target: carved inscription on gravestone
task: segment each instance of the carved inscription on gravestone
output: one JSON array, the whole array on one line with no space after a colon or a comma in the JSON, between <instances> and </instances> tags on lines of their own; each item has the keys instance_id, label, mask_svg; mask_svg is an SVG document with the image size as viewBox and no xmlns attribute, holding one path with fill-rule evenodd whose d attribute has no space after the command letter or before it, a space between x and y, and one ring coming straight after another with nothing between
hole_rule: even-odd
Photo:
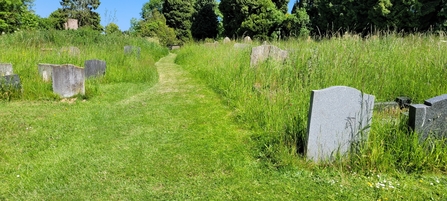
<instances>
[{"instance_id":1,"label":"carved inscription on gravestone","mask_svg":"<svg viewBox=\"0 0 447 201\"><path fill-rule=\"evenodd\" d=\"M64 98L70 97L79 94L85 94L85 78L84 69L70 64L66 65L58 66L53 66L52 76L53 86L53 92L59 95Z\"/></svg>"},{"instance_id":2,"label":"carved inscription on gravestone","mask_svg":"<svg viewBox=\"0 0 447 201\"><path fill-rule=\"evenodd\" d=\"M106 71L106 62L101 60L86 60L85 63L84 68L85 66L85 76L86 78L102 76L105 75Z\"/></svg>"},{"instance_id":3,"label":"carved inscription on gravestone","mask_svg":"<svg viewBox=\"0 0 447 201\"><path fill-rule=\"evenodd\" d=\"M409 112L409 125L413 130L421 135L419 140L424 140L429 136L437 138L447 137L447 93L427 100L425 100L424 104L411 104Z\"/></svg>"},{"instance_id":4,"label":"carved inscription on gravestone","mask_svg":"<svg viewBox=\"0 0 447 201\"><path fill-rule=\"evenodd\" d=\"M360 143L368 138L369 126L371 123L375 97L371 95L365 94L354 88L342 86L335 86L320 90L312 90L308 124L308 130L306 154L308 158L316 162L328 160L332 160L336 154L344 154L350 149L352 144Z\"/></svg>"}]
</instances>

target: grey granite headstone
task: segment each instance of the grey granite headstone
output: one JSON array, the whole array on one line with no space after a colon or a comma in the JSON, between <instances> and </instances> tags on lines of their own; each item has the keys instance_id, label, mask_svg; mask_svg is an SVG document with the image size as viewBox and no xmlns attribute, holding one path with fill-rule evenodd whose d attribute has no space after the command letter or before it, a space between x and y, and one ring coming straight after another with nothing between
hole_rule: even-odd
<instances>
[{"instance_id":1,"label":"grey granite headstone","mask_svg":"<svg viewBox=\"0 0 447 201\"><path fill-rule=\"evenodd\" d=\"M252 43L252 39L248 36L247 35L244 39L244 43Z\"/></svg>"},{"instance_id":2,"label":"grey granite headstone","mask_svg":"<svg viewBox=\"0 0 447 201\"><path fill-rule=\"evenodd\" d=\"M12 64L0 64L0 76L11 75L13 74L13 68Z\"/></svg>"},{"instance_id":3,"label":"grey granite headstone","mask_svg":"<svg viewBox=\"0 0 447 201\"><path fill-rule=\"evenodd\" d=\"M252 49L250 65L253 67L258 65L258 64L263 62L270 58L278 62L284 62L288 57L288 52L281 49L275 46L271 45L260 45L262 46L254 47Z\"/></svg>"},{"instance_id":4,"label":"grey granite headstone","mask_svg":"<svg viewBox=\"0 0 447 201\"><path fill-rule=\"evenodd\" d=\"M424 140L428 137L443 138L447 137L447 93L427 100L425 100L424 104L411 104L409 111L409 125L413 130L421 135L419 140Z\"/></svg>"},{"instance_id":5,"label":"grey granite headstone","mask_svg":"<svg viewBox=\"0 0 447 201\"><path fill-rule=\"evenodd\" d=\"M140 55L141 49L140 47L129 46L125 46L124 49L125 54L134 54L138 56Z\"/></svg>"},{"instance_id":6,"label":"grey granite headstone","mask_svg":"<svg viewBox=\"0 0 447 201\"><path fill-rule=\"evenodd\" d=\"M244 49L250 47L250 45L242 43L235 43L233 47L237 49Z\"/></svg>"},{"instance_id":7,"label":"grey granite headstone","mask_svg":"<svg viewBox=\"0 0 447 201\"><path fill-rule=\"evenodd\" d=\"M14 74L10 75L0 76L0 88L8 88L21 89L21 82L19 76L17 74Z\"/></svg>"},{"instance_id":8,"label":"grey granite headstone","mask_svg":"<svg viewBox=\"0 0 447 201\"><path fill-rule=\"evenodd\" d=\"M53 66L52 76L53 86L53 92L59 95L64 98L71 97L78 94L85 94L85 76L84 69L70 64L67 65Z\"/></svg>"},{"instance_id":9,"label":"grey granite headstone","mask_svg":"<svg viewBox=\"0 0 447 201\"><path fill-rule=\"evenodd\" d=\"M61 53L65 53L71 56L79 56L81 52L79 48L71 46L69 47L62 47L60 51Z\"/></svg>"},{"instance_id":10,"label":"grey granite headstone","mask_svg":"<svg viewBox=\"0 0 447 201\"><path fill-rule=\"evenodd\" d=\"M352 144L360 143L367 139L370 125L372 120L372 115L375 97L371 95L365 94L354 88L343 86L335 86L324 89L312 91L309 114L307 143L306 154L308 158L316 162L320 161L333 160L337 154L343 155L350 150Z\"/></svg>"},{"instance_id":11,"label":"grey granite headstone","mask_svg":"<svg viewBox=\"0 0 447 201\"><path fill-rule=\"evenodd\" d=\"M38 71L40 76L42 77L45 82L49 82L52 78L52 73L54 64L38 64Z\"/></svg>"},{"instance_id":12,"label":"grey granite headstone","mask_svg":"<svg viewBox=\"0 0 447 201\"><path fill-rule=\"evenodd\" d=\"M231 42L231 39L229 37L225 37L223 41L223 44L226 44Z\"/></svg>"},{"instance_id":13,"label":"grey granite headstone","mask_svg":"<svg viewBox=\"0 0 447 201\"><path fill-rule=\"evenodd\" d=\"M101 60L86 60L84 66L85 72L85 76L86 78L102 76L105 75L106 71L106 62Z\"/></svg>"}]
</instances>

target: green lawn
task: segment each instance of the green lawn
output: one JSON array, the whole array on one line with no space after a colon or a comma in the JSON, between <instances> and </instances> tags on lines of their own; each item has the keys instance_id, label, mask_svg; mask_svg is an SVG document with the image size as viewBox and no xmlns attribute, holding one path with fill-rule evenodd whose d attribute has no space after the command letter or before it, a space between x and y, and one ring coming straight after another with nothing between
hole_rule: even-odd
<instances>
[{"instance_id":1,"label":"green lawn","mask_svg":"<svg viewBox=\"0 0 447 201\"><path fill-rule=\"evenodd\" d=\"M398 174L394 175L378 174L358 174L335 168L316 166L297 158L302 162L293 168L281 169L269 169L262 160L257 159L252 139L253 131L246 130L234 121L233 110L222 103L222 99L198 80L173 63L175 55L171 54L157 63L160 78L159 83L152 87L142 83L138 84L124 83L100 85L96 96L86 101L80 100L0 102L0 200L304 200L394 200L398 199L411 200L446 199L447 178L441 174L419 175Z\"/></svg>"}]
</instances>

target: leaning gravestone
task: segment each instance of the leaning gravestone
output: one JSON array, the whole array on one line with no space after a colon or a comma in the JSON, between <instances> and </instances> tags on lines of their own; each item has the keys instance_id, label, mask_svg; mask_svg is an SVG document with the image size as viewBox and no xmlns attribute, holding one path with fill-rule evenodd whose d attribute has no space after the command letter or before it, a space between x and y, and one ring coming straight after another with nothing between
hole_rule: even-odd
<instances>
[{"instance_id":1,"label":"leaning gravestone","mask_svg":"<svg viewBox=\"0 0 447 201\"><path fill-rule=\"evenodd\" d=\"M343 155L350 149L353 144L360 143L368 138L369 126L371 123L375 97L371 95L365 94L354 88L343 86L335 86L320 90L312 90L308 124L308 137L306 152L307 158L316 162L320 161L333 160L337 154Z\"/></svg>"},{"instance_id":2,"label":"leaning gravestone","mask_svg":"<svg viewBox=\"0 0 447 201\"><path fill-rule=\"evenodd\" d=\"M13 69L12 64L0 64L0 76L11 75L13 74Z\"/></svg>"},{"instance_id":3,"label":"leaning gravestone","mask_svg":"<svg viewBox=\"0 0 447 201\"><path fill-rule=\"evenodd\" d=\"M226 44L231 42L231 39L229 37L225 37L223 41L223 44Z\"/></svg>"},{"instance_id":4,"label":"leaning gravestone","mask_svg":"<svg viewBox=\"0 0 447 201\"><path fill-rule=\"evenodd\" d=\"M88 60L86 61L85 62L84 68L85 70L85 78L96 77L102 76L105 75L106 69L106 62L101 60Z\"/></svg>"},{"instance_id":5,"label":"leaning gravestone","mask_svg":"<svg viewBox=\"0 0 447 201\"><path fill-rule=\"evenodd\" d=\"M53 92L59 95L64 98L71 97L78 94L85 94L85 76L84 69L70 64L67 65L53 66L52 76L53 84Z\"/></svg>"},{"instance_id":6,"label":"leaning gravestone","mask_svg":"<svg viewBox=\"0 0 447 201\"><path fill-rule=\"evenodd\" d=\"M252 43L252 39L248 36L247 35L244 39L244 43Z\"/></svg>"},{"instance_id":7,"label":"leaning gravestone","mask_svg":"<svg viewBox=\"0 0 447 201\"><path fill-rule=\"evenodd\" d=\"M254 47L252 49L250 65L253 67L263 62L269 58L271 58L276 61L279 62L284 62L288 57L288 52L281 49L275 46L271 45L260 45L262 46Z\"/></svg>"},{"instance_id":8,"label":"leaning gravestone","mask_svg":"<svg viewBox=\"0 0 447 201\"><path fill-rule=\"evenodd\" d=\"M425 100L424 104L411 104L409 111L409 127L421 135L419 138L420 140L424 140L430 137L440 138L447 137L447 93L427 100Z\"/></svg>"},{"instance_id":9,"label":"leaning gravestone","mask_svg":"<svg viewBox=\"0 0 447 201\"><path fill-rule=\"evenodd\" d=\"M45 82L49 82L52 78L52 73L54 64L38 64L38 71L40 76L42 77Z\"/></svg>"},{"instance_id":10,"label":"leaning gravestone","mask_svg":"<svg viewBox=\"0 0 447 201\"><path fill-rule=\"evenodd\" d=\"M129 46L125 46L124 49L125 54L134 54L138 56L140 56L141 48L139 47Z\"/></svg>"},{"instance_id":11,"label":"leaning gravestone","mask_svg":"<svg viewBox=\"0 0 447 201\"><path fill-rule=\"evenodd\" d=\"M16 74L12 74L10 75L0 76L0 89L10 88L17 89L21 89L21 82L19 76Z\"/></svg>"}]
</instances>

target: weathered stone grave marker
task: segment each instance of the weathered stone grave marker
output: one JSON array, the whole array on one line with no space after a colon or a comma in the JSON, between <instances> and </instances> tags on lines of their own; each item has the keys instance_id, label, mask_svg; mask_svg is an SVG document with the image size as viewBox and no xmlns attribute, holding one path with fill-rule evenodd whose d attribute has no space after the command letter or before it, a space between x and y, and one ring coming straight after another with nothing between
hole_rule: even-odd
<instances>
[{"instance_id":1,"label":"weathered stone grave marker","mask_svg":"<svg viewBox=\"0 0 447 201\"><path fill-rule=\"evenodd\" d=\"M54 64L38 64L38 71L40 76L42 77L45 82L49 82L52 78L52 73Z\"/></svg>"},{"instance_id":2,"label":"weathered stone grave marker","mask_svg":"<svg viewBox=\"0 0 447 201\"><path fill-rule=\"evenodd\" d=\"M12 75L13 73L13 69L12 64L0 63L0 76Z\"/></svg>"},{"instance_id":3,"label":"weathered stone grave marker","mask_svg":"<svg viewBox=\"0 0 447 201\"><path fill-rule=\"evenodd\" d=\"M248 36L247 35L244 39L244 43L252 43L252 39Z\"/></svg>"},{"instance_id":4,"label":"weathered stone grave marker","mask_svg":"<svg viewBox=\"0 0 447 201\"><path fill-rule=\"evenodd\" d=\"M66 53L71 56L79 56L81 52L79 48L72 46L68 47L62 47L60 51L60 53Z\"/></svg>"},{"instance_id":5,"label":"weathered stone grave marker","mask_svg":"<svg viewBox=\"0 0 447 201\"><path fill-rule=\"evenodd\" d=\"M237 49L244 49L250 47L250 45L242 43L235 43L233 47Z\"/></svg>"},{"instance_id":6,"label":"weathered stone grave marker","mask_svg":"<svg viewBox=\"0 0 447 201\"><path fill-rule=\"evenodd\" d=\"M214 48L218 47L219 43L216 41L213 43L205 43L204 46Z\"/></svg>"},{"instance_id":7,"label":"weathered stone grave marker","mask_svg":"<svg viewBox=\"0 0 447 201\"><path fill-rule=\"evenodd\" d=\"M106 62L101 60L87 60L84 65L85 71L85 76L86 78L102 76L105 75L106 71Z\"/></svg>"},{"instance_id":8,"label":"weathered stone grave marker","mask_svg":"<svg viewBox=\"0 0 447 201\"><path fill-rule=\"evenodd\" d=\"M223 41L223 44L226 44L231 42L231 39L229 37L225 37Z\"/></svg>"},{"instance_id":9,"label":"weathered stone grave marker","mask_svg":"<svg viewBox=\"0 0 447 201\"><path fill-rule=\"evenodd\" d=\"M138 56L140 56L141 48L139 47L129 46L125 46L124 49L125 54L134 54Z\"/></svg>"},{"instance_id":10,"label":"weathered stone grave marker","mask_svg":"<svg viewBox=\"0 0 447 201\"><path fill-rule=\"evenodd\" d=\"M169 49L172 50L176 50L181 48L181 46L179 45L173 45L169 46Z\"/></svg>"},{"instance_id":11,"label":"weathered stone grave marker","mask_svg":"<svg viewBox=\"0 0 447 201\"><path fill-rule=\"evenodd\" d=\"M271 58L276 61L279 62L284 62L288 57L288 52L281 49L275 46L271 45L260 45L262 46L254 47L252 49L250 65L253 67L265 61L269 58Z\"/></svg>"},{"instance_id":12,"label":"weathered stone grave marker","mask_svg":"<svg viewBox=\"0 0 447 201\"><path fill-rule=\"evenodd\" d=\"M447 137L447 93L424 101L424 104L411 104L409 111L409 127L421 135L419 138L420 140L424 140L429 137L442 138Z\"/></svg>"},{"instance_id":13,"label":"weathered stone grave marker","mask_svg":"<svg viewBox=\"0 0 447 201\"><path fill-rule=\"evenodd\" d=\"M12 74L10 75L0 76L0 88L6 88L21 89L21 82L20 77L16 74Z\"/></svg>"},{"instance_id":14,"label":"weathered stone grave marker","mask_svg":"<svg viewBox=\"0 0 447 201\"><path fill-rule=\"evenodd\" d=\"M320 90L313 90L311 96L308 125L307 142L306 154L308 158L316 162L328 160L333 160L338 153L343 155L350 149L352 144L360 143L368 138L369 127L371 123L375 97L371 95L365 94L354 88L343 86L335 86Z\"/></svg>"},{"instance_id":15,"label":"weathered stone grave marker","mask_svg":"<svg viewBox=\"0 0 447 201\"><path fill-rule=\"evenodd\" d=\"M73 96L77 94L85 95L85 74L84 69L70 64L65 65L55 65L52 70L53 92L60 95L61 97L65 98Z\"/></svg>"}]
</instances>

